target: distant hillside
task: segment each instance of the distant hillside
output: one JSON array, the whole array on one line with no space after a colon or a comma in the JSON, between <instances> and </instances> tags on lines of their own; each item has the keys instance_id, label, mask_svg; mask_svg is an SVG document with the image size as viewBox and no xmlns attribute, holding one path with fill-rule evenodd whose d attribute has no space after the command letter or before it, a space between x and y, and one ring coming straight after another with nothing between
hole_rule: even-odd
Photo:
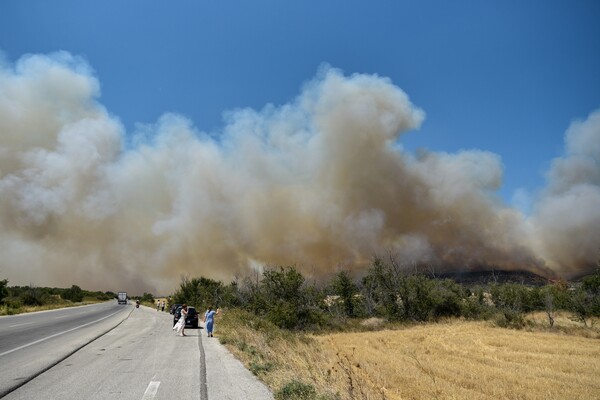
<instances>
[{"instance_id":1,"label":"distant hillside","mask_svg":"<svg viewBox=\"0 0 600 400\"><path fill-rule=\"evenodd\" d=\"M453 272L447 272L436 275L436 277L444 279L451 279L463 285L483 285L493 283L517 283L532 286L543 286L549 283L548 279L534 273L527 271L492 270L494 271L475 271Z\"/></svg>"},{"instance_id":2,"label":"distant hillside","mask_svg":"<svg viewBox=\"0 0 600 400\"><path fill-rule=\"evenodd\" d=\"M595 270L591 270L575 276L571 278L571 281L576 282L580 282L584 279L600 272L600 267Z\"/></svg>"}]
</instances>

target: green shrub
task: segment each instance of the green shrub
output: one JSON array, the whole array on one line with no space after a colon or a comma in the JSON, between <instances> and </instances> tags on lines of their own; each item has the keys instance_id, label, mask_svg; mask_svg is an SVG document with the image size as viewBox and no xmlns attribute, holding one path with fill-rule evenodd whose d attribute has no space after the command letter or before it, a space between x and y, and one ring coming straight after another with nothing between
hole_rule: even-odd
<instances>
[{"instance_id":1,"label":"green shrub","mask_svg":"<svg viewBox=\"0 0 600 400\"><path fill-rule=\"evenodd\" d=\"M255 361L252 361L250 364L249 369L253 374L257 376L262 373L266 373L271 371L273 370L275 365L271 362L267 362L263 363Z\"/></svg>"},{"instance_id":2,"label":"green shrub","mask_svg":"<svg viewBox=\"0 0 600 400\"><path fill-rule=\"evenodd\" d=\"M490 300L485 297L490 295L481 287L476 287L471 289L466 289L465 297L462 301L461 306L461 315L468 319L475 320L481 319L488 320L495 316L496 311Z\"/></svg>"},{"instance_id":3,"label":"green shrub","mask_svg":"<svg viewBox=\"0 0 600 400\"><path fill-rule=\"evenodd\" d=\"M422 274L412 274L405 268L393 261L386 263L380 259L375 259L367 275L363 280L363 296L365 300L365 304L370 306L375 314L386 318L392 321L426 321L448 316L460 316L465 292L462 286L450 280L438 280L429 278Z\"/></svg>"},{"instance_id":4,"label":"green shrub","mask_svg":"<svg viewBox=\"0 0 600 400\"><path fill-rule=\"evenodd\" d=\"M69 289L64 290L61 296L63 299L68 300L74 302L81 302L83 299L83 292L80 287L76 285L71 285L73 286Z\"/></svg>"},{"instance_id":5,"label":"green shrub","mask_svg":"<svg viewBox=\"0 0 600 400\"><path fill-rule=\"evenodd\" d=\"M522 329L526 324L523 312L512 310L507 308L502 311L496 313L495 322L497 326L505 328Z\"/></svg>"},{"instance_id":6,"label":"green shrub","mask_svg":"<svg viewBox=\"0 0 600 400\"><path fill-rule=\"evenodd\" d=\"M248 346L246 342L242 340L239 340L235 342L236 346L240 351L244 352L247 350Z\"/></svg>"},{"instance_id":7,"label":"green shrub","mask_svg":"<svg viewBox=\"0 0 600 400\"><path fill-rule=\"evenodd\" d=\"M154 296L152 294L145 292L144 292L140 300L143 303L149 303L154 304L155 302Z\"/></svg>"},{"instance_id":8,"label":"green shrub","mask_svg":"<svg viewBox=\"0 0 600 400\"><path fill-rule=\"evenodd\" d=\"M359 298L356 296L359 291L357 285L355 284L347 271L342 270L335 276L331 285L333 293L338 296L338 300L334 306L339 305L344 316L351 318L356 317L359 311Z\"/></svg>"},{"instance_id":9,"label":"green shrub","mask_svg":"<svg viewBox=\"0 0 600 400\"><path fill-rule=\"evenodd\" d=\"M297 329L305 329L313 326L317 326L323 323L323 316L319 305L322 299L322 295L319 291L305 285L305 278L294 267L281 268L277 269L267 270L263 273L263 278L258 286L254 285L250 287L248 296L249 302L248 307L257 315L264 316L272 323L280 328L292 330Z\"/></svg>"},{"instance_id":10,"label":"green shrub","mask_svg":"<svg viewBox=\"0 0 600 400\"><path fill-rule=\"evenodd\" d=\"M6 304L9 309L13 309L17 310L21 308L23 305L23 303L21 299L19 298L10 298L6 300Z\"/></svg>"},{"instance_id":11,"label":"green shrub","mask_svg":"<svg viewBox=\"0 0 600 400\"><path fill-rule=\"evenodd\" d=\"M214 308L221 307L230 307L237 306L239 302L237 295L237 283L234 282L225 287L222 282L213 280L208 278L201 277L199 278L184 278L180 285L179 289L175 293L169 304L181 304L185 303L194 307L198 310L204 310L211 306Z\"/></svg>"},{"instance_id":12,"label":"green shrub","mask_svg":"<svg viewBox=\"0 0 600 400\"><path fill-rule=\"evenodd\" d=\"M0 304L4 304L4 301L5 299L8 295L8 290L7 288L8 280L4 279L5 280L0 280Z\"/></svg>"},{"instance_id":13,"label":"green shrub","mask_svg":"<svg viewBox=\"0 0 600 400\"><path fill-rule=\"evenodd\" d=\"M20 297L21 300L24 305L33 306L38 306L48 303L49 295L40 288L32 286L21 292Z\"/></svg>"},{"instance_id":14,"label":"green shrub","mask_svg":"<svg viewBox=\"0 0 600 400\"><path fill-rule=\"evenodd\" d=\"M317 397L315 388L311 385L296 380L292 380L275 393L275 400L316 400Z\"/></svg>"},{"instance_id":15,"label":"green shrub","mask_svg":"<svg viewBox=\"0 0 600 400\"><path fill-rule=\"evenodd\" d=\"M107 301L112 299L114 297L112 297L105 293L100 293L96 295L96 299L100 301Z\"/></svg>"},{"instance_id":16,"label":"green shrub","mask_svg":"<svg viewBox=\"0 0 600 400\"><path fill-rule=\"evenodd\" d=\"M567 302L568 303L567 308L572 314L572 319L581 322L587 327L587 319L594 316L600 316L600 268L594 274L584 278L580 286L570 293Z\"/></svg>"},{"instance_id":17,"label":"green shrub","mask_svg":"<svg viewBox=\"0 0 600 400\"><path fill-rule=\"evenodd\" d=\"M499 314L496 320L497 324L502 327L507 327L521 329L525 324L524 313L543 309L543 303L539 289L527 287L523 285L511 283L492 286L491 291L492 300Z\"/></svg>"}]
</instances>

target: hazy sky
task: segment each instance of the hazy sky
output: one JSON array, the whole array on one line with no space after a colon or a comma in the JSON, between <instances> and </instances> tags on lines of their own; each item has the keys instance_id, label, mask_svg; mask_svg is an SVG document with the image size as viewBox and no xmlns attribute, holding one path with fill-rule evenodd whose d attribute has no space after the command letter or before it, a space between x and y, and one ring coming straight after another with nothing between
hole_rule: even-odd
<instances>
[{"instance_id":1,"label":"hazy sky","mask_svg":"<svg viewBox=\"0 0 600 400\"><path fill-rule=\"evenodd\" d=\"M455 264L467 254L479 263L511 263L502 254L508 247L517 260L535 269L574 272L590 262L598 233L590 235L588 223L598 217L597 211L568 219L575 226L562 235L587 236L586 243L563 253L555 248L562 239L543 237L564 206L547 199L572 199L574 183L588 185L586 208L595 209L598 204L598 115L600 96L600 1L203 1L54 1L2 0L0 4L0 138L0 219L4 231L0 246L12 256L0 268L15 283L29 279L14 271L26 265L39 265L51 247L58 264L65 262L63 245L81 240L93 249L94 235L101 231L105 248L86 262L90 268L126 268L123 279L133 279L139 271L117 254L164 246L146 259L129 262L133 265L148 265L154 277L139 287L168 290L174 282L163 283L172 264L180 274L204 257L217 264L238 265L218 274L194 266L191 271L226 279L247 264L295 261L310 265L360 262L378 249L399 246L415 260L440 260ZM281 237L288 233L283 225L257 228L241 234L240 227L251 225L246 207L261 216L258 204L287 216L303 234L289 239L285 254L302 254L287 258L265 244L254 243L248 236ZM335 170L355 166L402 182L376 200L349 193ZM481 235L459 222L446 233L465 232L465 242L445 248L432 226L448 220L476 220L485 219L486 229L513 237L476 243L471 239ZM468 182L468 188L477 187L475 217L445 203L449 193L431 194L449 182ZM138 235L139 242L127 245L111 243L119 221L133 217L124 210L136 205L148 220L128 233ZM78 133L91 130L104 138L93 141L99 165L88 166L89 156L76 145ZM384 143L368 157L346 135L331 143L338 130L375 135L362 146ZM272 204L258 197L244 197L253 178L255 186L277 191L278 200ZM92 209L101 227L74 235L72 227L84 225L78 218ZM310 198L292 208L286 191L299 188ZM69 167L89 176L73 178L64 162L57 167L54 155L71 155ZM427 187L428 210L413 211L420 202L414 188ZM353 104L358 92L371 96L376 111ZM388 121L380 127L358 126L368 119L371 111ZM408 192L414 194L401 201L411 215L395 214L394 199ZM365 193L389 184L382 177L380 187L354 177ZM189 202L209 209L218 220L195 214ZM217 250L201 235L214 235L217 230L223 247ZM340 208L324 213L312 203L335 203ZM187 220L213 229L199 230L178 226ZM504 219L507 213L529 225L522 229ZM211 186L229 184L229 192L215 196ZM198 153L184 155L174 150L184 142L185 152L197 147ZM324 154L331 158L334 172L324 167ZM134 185L139 185L139 194L121 195ZM94 127L81 127L82 118L95 120ZM522 237L523 252L515 250L514 239ZM70 259L81 259L81 250L73 250ZM583 154L590 165L572 161ZM361 232L339 240L340 232ZM329 197L320 198L324 188L333 188ZM166 232L172 240L153 241ZM455 171L456 180L439 178ZM351 106L339 112L338 101ZM163 189L159 196L144 188ZM185 139L168 144L180 133ZM48 95L48 104L35 100ZM474 257L473 249L486 249Z\"/></svg>"}]
</instances>

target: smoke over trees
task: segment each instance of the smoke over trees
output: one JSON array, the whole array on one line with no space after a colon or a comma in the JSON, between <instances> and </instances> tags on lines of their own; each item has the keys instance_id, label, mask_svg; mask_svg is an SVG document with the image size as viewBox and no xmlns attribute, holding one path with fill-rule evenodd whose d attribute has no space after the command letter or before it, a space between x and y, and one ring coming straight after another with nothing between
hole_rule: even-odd
<instances>
[{"instance_id":1,"label":"smoke over trees","mask_svg":"<svg viewBox=\"0 0 600 400\"><path fill-rule=\"evenodd\" d=\"M531 216L503 204L495 193L502 184L501 157L482 149L451 154L422 151L415 155L400 147L402 134L419 128L426 114L411 103L407 95L387 79L373 75L345 75L333 68L323 68L289 105L231 111L221 132L214 136L196 130L189 119L166 113L158 122L127 133L116 116L100 104L100 82L83 61L64 52L48 56L32 55L23 57L14 65L0 64L0 252L0 270L13 282L27 282L34 276L46 285L58 285L66 281L87 287L149 291L173 290L181 276L191 274L226 280L261 269L265 265L293 265L314 275L332 273L337 264L366 269L373 254L392 251L405 263L425 263L443 268L467 269L491 267L525 269L547 275L569 277L590 270L596 262L600 231L600 111L593 112L587 120L574 123L567 132L565 154L552 162L546 190L539 196Z\"/></svg>"}]
</instances>

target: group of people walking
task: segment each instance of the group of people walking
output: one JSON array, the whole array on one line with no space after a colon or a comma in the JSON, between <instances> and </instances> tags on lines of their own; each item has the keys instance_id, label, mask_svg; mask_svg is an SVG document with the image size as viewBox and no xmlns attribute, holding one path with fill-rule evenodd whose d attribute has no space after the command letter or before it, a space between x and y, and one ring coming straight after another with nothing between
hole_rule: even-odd
<instances>
[{"instance_id":1,"label":"group of people walking","mask_svg":"<svg viewBox=\"0 0 600 400\"><path fill-rule=\"evenodd\" d=\"M220 313L220 309L213 310L212 306L209 306L204 315L203 320L208 337L213 337L214 322L215 316ZM183 304L181 308L180 318L177 322L173 327L173 331L174 330L182 336L186 336L185 333L185 328L186 320L188 313L188 308L187 304Z\"/></svg>"}]
</instances>

